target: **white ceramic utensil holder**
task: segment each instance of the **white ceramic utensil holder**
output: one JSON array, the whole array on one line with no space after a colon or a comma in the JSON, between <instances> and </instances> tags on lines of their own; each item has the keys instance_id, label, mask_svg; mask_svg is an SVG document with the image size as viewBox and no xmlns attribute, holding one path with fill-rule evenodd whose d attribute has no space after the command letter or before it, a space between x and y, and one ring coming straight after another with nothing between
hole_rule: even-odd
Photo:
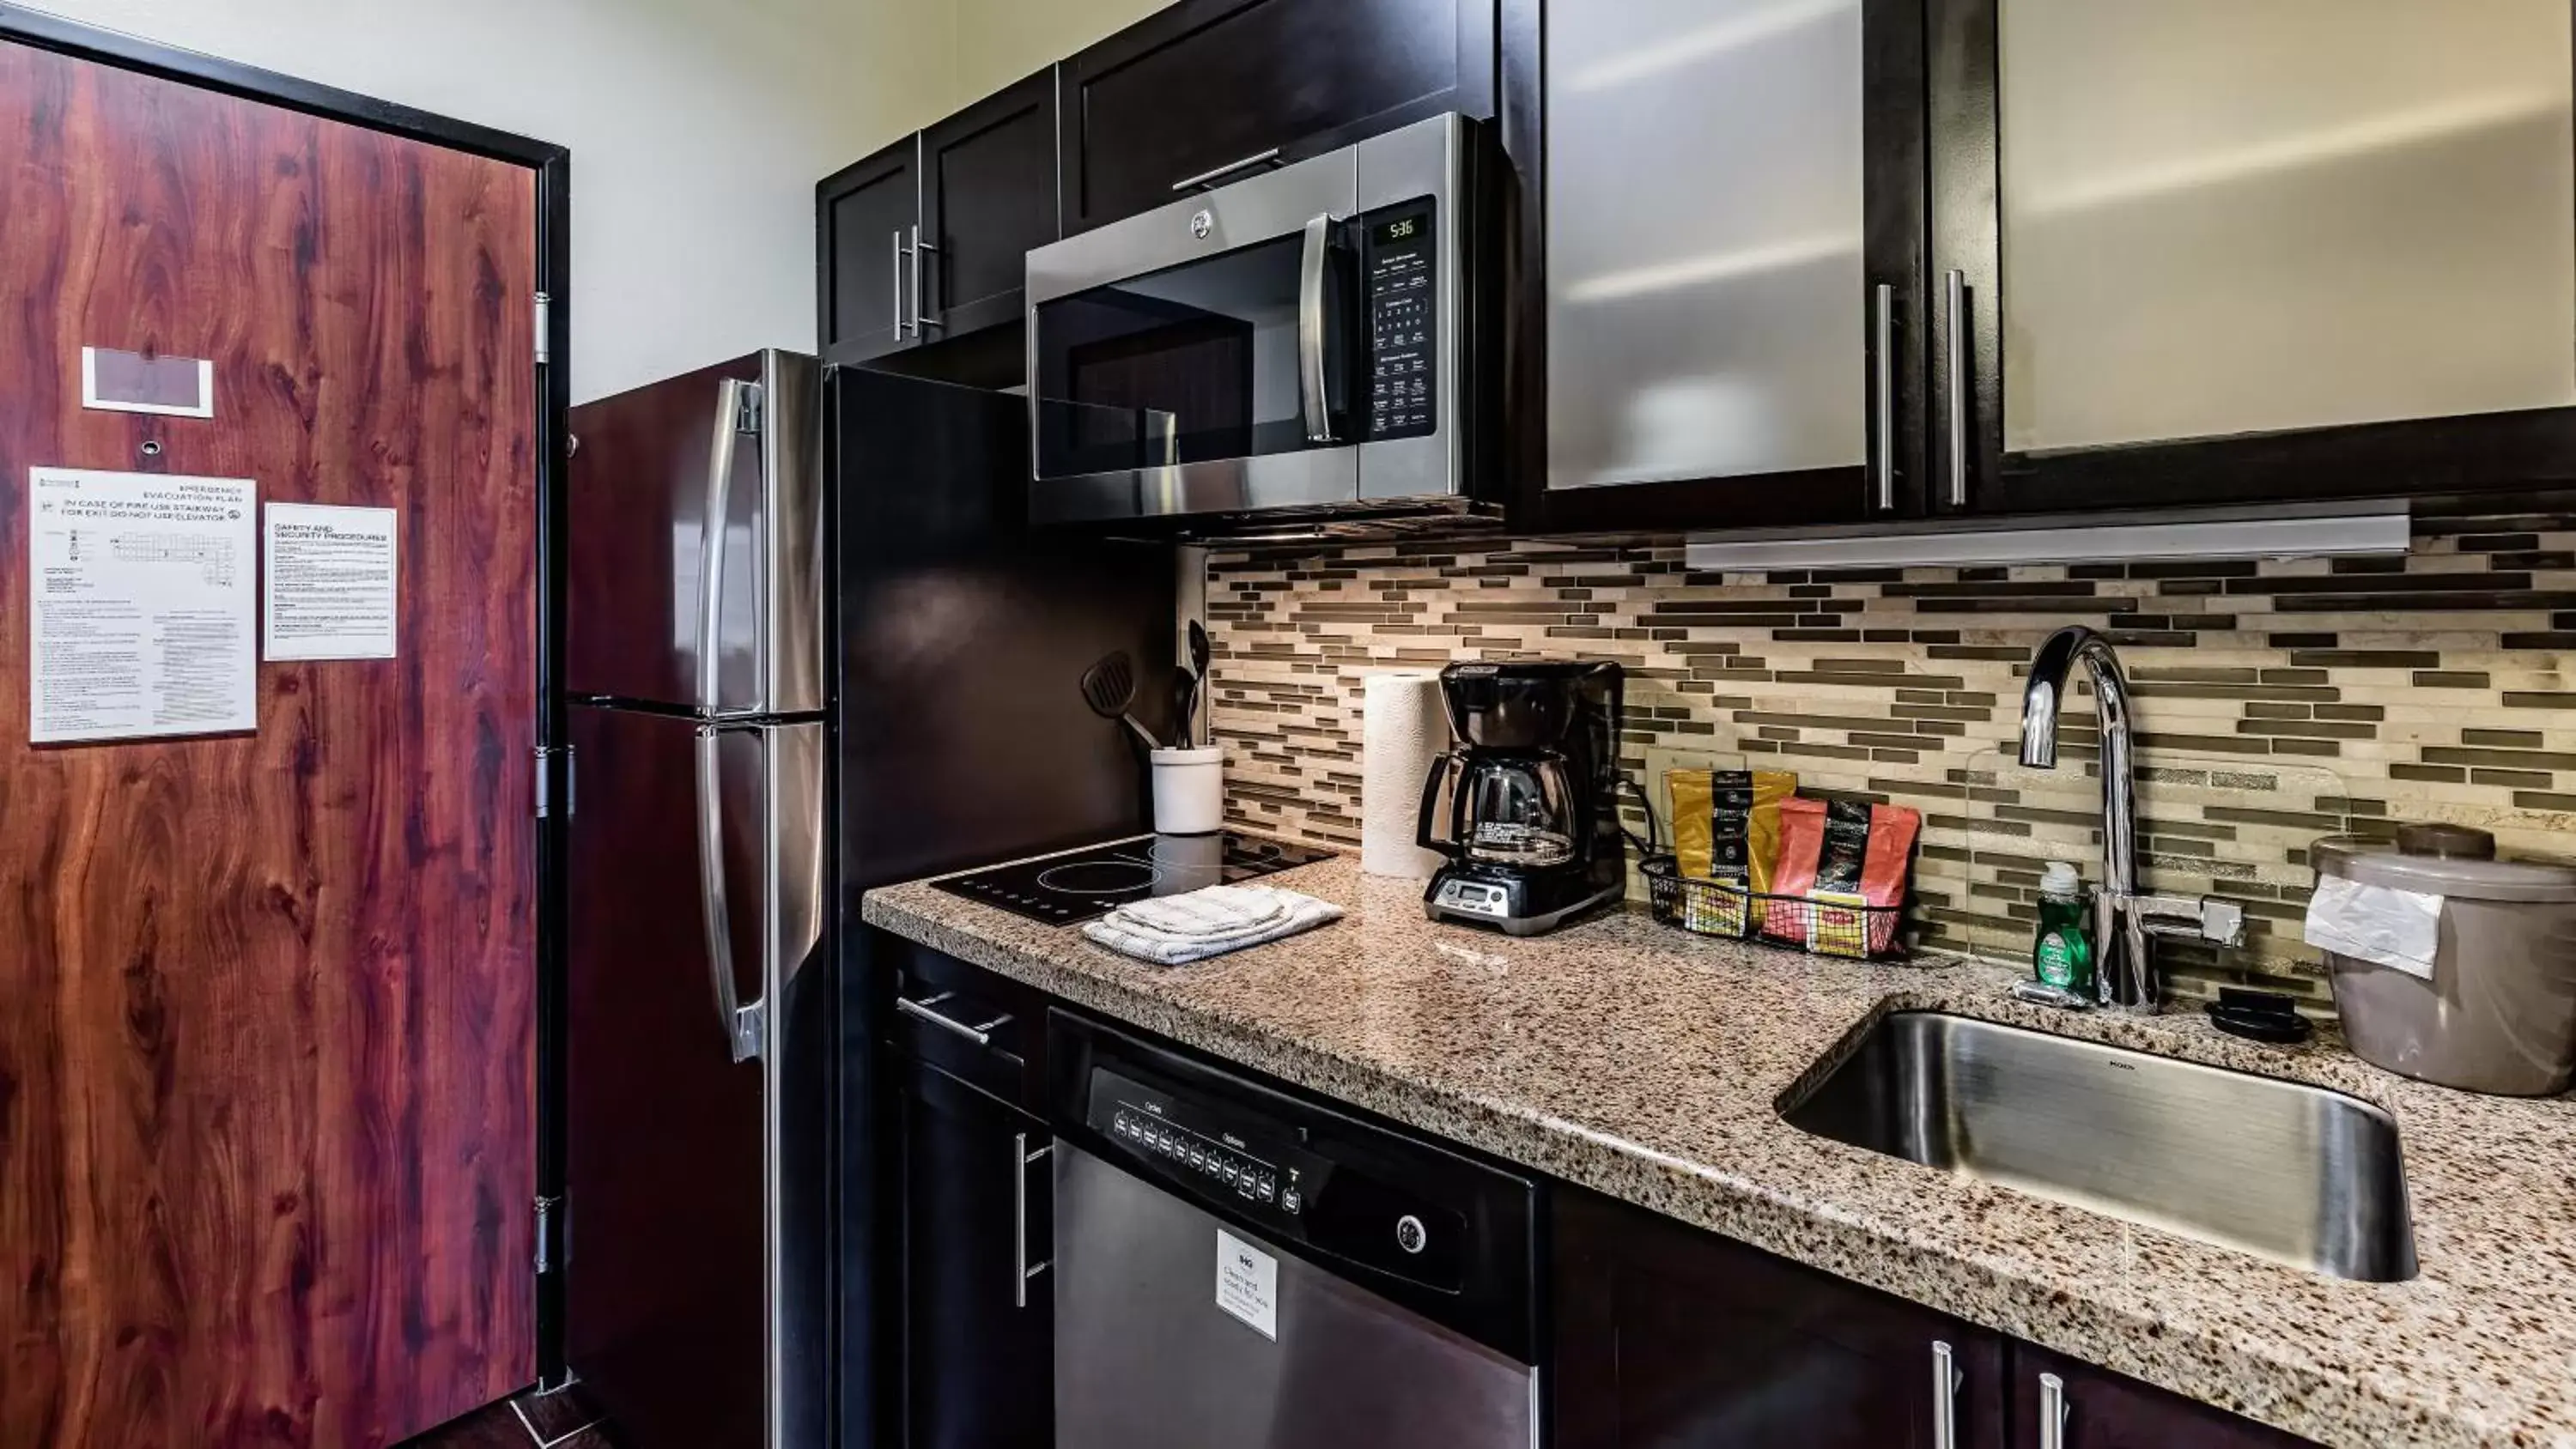
<instances>
[{"instance_id":1,"label":"white ceramic utensil holder","mask_svg":"<svg viewBox=\"0 0 2576 1449\"><path fill-rule=\"evenodd\" d=\"M1158 748L1150 751L1152 805L1155 831L1171 835L1200 835L1219 831L1223 825L1222 747Z\"/></svg>"}]
</instances>

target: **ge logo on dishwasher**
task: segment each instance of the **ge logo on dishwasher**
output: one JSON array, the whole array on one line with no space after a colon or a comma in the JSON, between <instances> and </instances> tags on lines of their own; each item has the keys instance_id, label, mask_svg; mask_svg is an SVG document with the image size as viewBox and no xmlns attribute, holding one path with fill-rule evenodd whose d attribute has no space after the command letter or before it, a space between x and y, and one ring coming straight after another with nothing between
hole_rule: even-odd
<instances>
[{"instance_id":1,"label":"ge logo on dishwasher","mask_svg":"<svg viewBox=\"0 0 2576 1449\"><path fill-rule=\"evenodd\" d=\"M1417 1217L1409 1214L1400 1217L1396 1225L1396 1239L1400 1248L1408 1254L1421 1254L1427 1243L1426 1229Z\"/></svg>"}]
</instances>

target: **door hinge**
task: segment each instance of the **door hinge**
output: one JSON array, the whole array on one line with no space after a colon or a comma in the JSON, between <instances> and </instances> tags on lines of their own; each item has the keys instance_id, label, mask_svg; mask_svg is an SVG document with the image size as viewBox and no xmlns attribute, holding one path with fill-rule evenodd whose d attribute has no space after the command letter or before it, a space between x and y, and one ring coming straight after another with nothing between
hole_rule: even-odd
<instances>
[{"instance_id":1,"label":"door hinge","mask_svg":"<svg viewBox=\"0 0 2576 1449\"><path fill-rule=\"evenodd\" d=\"M749 434L760 434L764 423L765 391L761 384L745 383L739 389L735 427L738 432Z\"/></svg>"},{"instance_id":2,"label":"door hinge","mask_svg":"<svg viewBox=\"0 0 2576 1449\"><path fill-rule=\"evenodd\" d=\"M534 1267L537 1274L546 1275L562 1264L563 1200L561 1196L539 1196L534 1199L535 1248Z\"/></svg>"},{"instance_id":3,"label":"door hinge","mask_svg":"<svg viewBox=\"0 0 2576 1449\"><path fill-rule=\"evenodd\" d=\"M540 365L550 363L550 294L541 291L534 294L533 304L534 320L534 360Z\"/></svg>"},{"instance_id":4,"label":"door hinge","mask_svg":"<svg viewBox=\"0 0 2576 1449\"><path fill-rule=\"evenodd\" d=\"M534 814L541 819L550 818L555 810L557 798L555 792L556 760L560 760L561 790L560 803L562 815L569 817L574 813L574 787L575 775L573 751L570 747L538 747L534 750L535 796Z\"/></svg>"}]
</instances>

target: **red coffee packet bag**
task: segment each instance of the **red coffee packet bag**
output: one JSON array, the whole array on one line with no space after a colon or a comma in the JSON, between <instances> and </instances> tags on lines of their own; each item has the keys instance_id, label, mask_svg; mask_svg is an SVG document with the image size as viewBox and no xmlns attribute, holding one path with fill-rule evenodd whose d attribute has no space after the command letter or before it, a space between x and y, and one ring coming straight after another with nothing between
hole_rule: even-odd
<instances>
[{"instance_id":1,"label":"red coffee packet bag","mask_svg":"<svg viewBox=\"0 0 2576 1449\"><path fill-rule=\"evenodd\" d=\"M1822 953L1851 956L1879 954L1893 947L1901 913L1894 909L1856 910L1852 906L1900 907L1906 896L1913 846L1920 827L1920 812L1899 806L1794 798L1781 802L1779 852L1769 889L1774 895L1804 897L1813 903L1803 910L1775 908L1764 915L1763 934Z\"/></svg>"}]
</instances>

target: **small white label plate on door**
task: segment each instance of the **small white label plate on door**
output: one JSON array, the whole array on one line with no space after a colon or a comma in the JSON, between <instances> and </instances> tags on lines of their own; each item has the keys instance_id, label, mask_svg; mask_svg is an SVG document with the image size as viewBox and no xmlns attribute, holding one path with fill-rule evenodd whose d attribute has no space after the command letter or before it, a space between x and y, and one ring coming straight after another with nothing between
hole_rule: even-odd
<instances>
[{"instance_id":1,"label":"small white label plate on door","mask_svg":"<svg viewBox=\"0 0 2576 1449\"><path fill-rule=\"evenodd\" d=\"M1274 1341L1277 1337L1277 1259L1221 1229L1217 1231L1216 1306Z\"/></svg>"}]
</instances>

